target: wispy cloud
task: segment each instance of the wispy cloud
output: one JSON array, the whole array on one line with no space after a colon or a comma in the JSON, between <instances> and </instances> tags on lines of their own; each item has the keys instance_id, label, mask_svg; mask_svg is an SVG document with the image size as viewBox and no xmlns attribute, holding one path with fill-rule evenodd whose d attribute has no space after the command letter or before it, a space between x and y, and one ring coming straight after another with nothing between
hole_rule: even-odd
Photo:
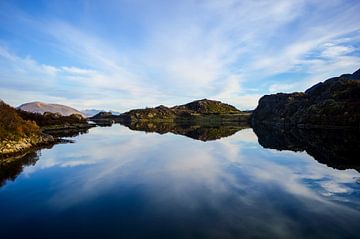
<instances>
[{"instance_id":1,"label":"wispy cloud","mask_svg":"<svg viewBox=\"0 0 360 239\"><path fill-rule=\"evenodd\" d=\"M179 104L197 98L213 98L226 101L243 109L254 108L261 95L278 91L301 91L313 83L340 74L355 71L360 66L359 47L360 18L357 14L360 10L360 4L356 1L330 1L326 2L298 0L272 2L268 1L192 1L188 0L169 4L157 2L151 3L108 2L102 5L95 3L78 4L68 13L60 12L61 3L46 6L46 12L35 12L10 4L3 4L4 11L0 16L0 21L4 22L0 28L0 60L3 64L0 68L1 94L10 89L14 92L38 92L38 97L46 100L58 95L66 103L77 97L76 106L82 108L91 105L119 110L162 104ZM19 100L13 100L11 95L7 94L11 103L20 104ZM288 74L295 78L284 79L281 74ZM99 9L107 14L99 14ZM17 39L14 43L8 39Z\"/></svg>"}]
</instances>

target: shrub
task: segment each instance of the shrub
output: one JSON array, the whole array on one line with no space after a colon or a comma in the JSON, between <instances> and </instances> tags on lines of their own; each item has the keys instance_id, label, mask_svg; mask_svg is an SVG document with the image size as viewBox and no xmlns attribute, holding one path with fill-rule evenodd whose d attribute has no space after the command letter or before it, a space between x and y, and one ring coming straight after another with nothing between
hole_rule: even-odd
<instances>
[{"instance_id":1,"label":"shrub","mask_svg":"<svg viewBox=\"0 0 360 239\"><path fill-rule=\"evenodd\" d=\"M29 120L25 120L21 117L19 115L15 109L1 101L0 102L0 139L2 140L6 138L13 139L34 134L38 134L40 131L39 127L37 125L34 121Z\"/></svg>"}]
</instances>

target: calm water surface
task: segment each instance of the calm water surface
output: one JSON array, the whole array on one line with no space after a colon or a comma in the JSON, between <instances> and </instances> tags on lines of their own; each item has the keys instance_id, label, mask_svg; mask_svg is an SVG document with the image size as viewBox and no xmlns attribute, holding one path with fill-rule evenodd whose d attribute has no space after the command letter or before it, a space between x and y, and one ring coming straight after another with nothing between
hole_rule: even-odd
<instances>
[{"instance_id":1,"label":"calm water surface","mask_svg":"<svg viewBox=\"0 0 360 239\"><path fill-rule=\"evenodd\" d=\"M25 165L9 176L12 180L4 180L0 190L0 238L271 238L360 238L360 173L354 169L338 170L319 163L305 152L280 151L261 147L252 129L244 129L231 136L217 140L204 142L169 133L164 135L134 131L120 125L92 128L89 133L75 137L75 143L55 145L52 149L44 149L27 159Z\"/></svg>"}]
</instances>

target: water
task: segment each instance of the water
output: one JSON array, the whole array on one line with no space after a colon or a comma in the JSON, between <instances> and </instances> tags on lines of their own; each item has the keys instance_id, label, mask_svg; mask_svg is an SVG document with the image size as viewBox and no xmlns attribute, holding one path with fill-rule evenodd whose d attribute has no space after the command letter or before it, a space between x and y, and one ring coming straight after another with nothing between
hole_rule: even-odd
<instances>
[{"instance_id":1,"label":"water","mask_svg":"<svg viewBox=\"0 0 360 239\"><path fill-rule=\"evenodd\" d=\"M77 142L70 144L59 144L50 149L44 149L12 164L0 168L2 184L0 191L0 238L328 238L357 238L360 232L360 174L352 164L333 168L319 162L303 150L298 152L265 148L258 143L258 138L251 128L241 130L226 137L206 142L170 133L161 134L133 131L121 125L92 128L89 133L72 138ZM262 138L261 143L266 146Z\"/></svg>"}]
</instances>

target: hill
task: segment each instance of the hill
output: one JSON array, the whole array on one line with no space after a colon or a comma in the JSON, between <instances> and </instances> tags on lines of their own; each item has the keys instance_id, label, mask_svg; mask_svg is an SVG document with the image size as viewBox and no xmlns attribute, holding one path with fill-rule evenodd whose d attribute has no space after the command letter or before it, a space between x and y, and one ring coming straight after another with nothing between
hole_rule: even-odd
<instances>
[{"instance_id":1,"label":"hill","mask_svg":"<svg viewBox=\"0 0 360 239\"><path fill-rule=\"evenodd\" d=\"M84 110L80 111L86 116L84 117L92 117L98 114L98 113L105 112L105 110L89 109ZM121 113L114 111L110 110L109 112L113 115L118 115Z\"/></svg>"},{"instance_id":2,"label":"hill","mask_svg":"<svg viewBox=\"0 0 360 239\"><path fill-rule=\"evenodd\" d=\"M233 106L217 101L205 99L201 99L203 100L198 100L182 105L172 107L168 107L161 105L157 107L153 108L137 109L129 111L124 113L119 116L121 122L151 121L162 122L186 122L191 123L208 122L210 121L219 123L225 121L245 121L249 119L250 115L249 113L242 112Z\"/></svg>"},{"instance_id":3,"label":"hill","mask_svg":"<svg viewBox=\"0 0 360 239\"><path fill-rule=\"evenodd\" d=\"M338 77L331 78L323 82L316 84L304 92L299 92L287 94L281 93L270 95L266 95L261 98L258 105L253 114L252 120L252 124L263 123L281 126L293 126L303 128L359 128L360 124L360 69L352 74L345 74Z\"/></svg>"},{"instance_id":4,"label":"hill","mask_svg":"<svg viewBox=\"0 0 360 239\"><path fill-rule=\"evenodd\" d=\"M42 114L46 112L62 114L60 115L64 116L69 116L73 114L78 114L84 117L86 116L81 112L71 107L59 104L49 104L41 102L29 102L31 103L26 103L21 105L17 108L21 110L34 113L38 113Z\"/></svg>"}]
</instances>

